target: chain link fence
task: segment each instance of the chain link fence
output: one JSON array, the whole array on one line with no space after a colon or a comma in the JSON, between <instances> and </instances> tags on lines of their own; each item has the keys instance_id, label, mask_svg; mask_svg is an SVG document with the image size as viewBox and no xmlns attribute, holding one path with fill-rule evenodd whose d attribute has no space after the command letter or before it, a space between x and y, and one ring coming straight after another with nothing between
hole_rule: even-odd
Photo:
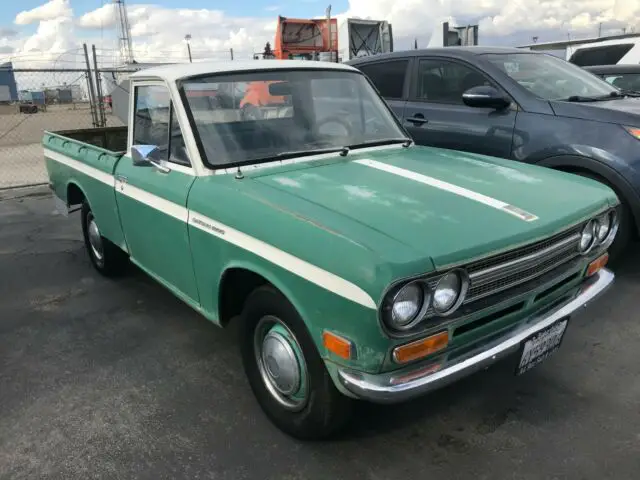
<instances>
[{"instance_id":1,"label":"chain link fence","mask_svg":"<svg viewBox=\"0 0 640 480\"><path fill-rule=\"evenodd\" d=\"M44 130L54 131L124 125L113 112L111 91L116 88L119 81L135 70L97 70L91 71L84 69L28 69L0 68L0 189L46 184L48 180L41 144Z\"/></svg>"},{"instance_id":2,"label":"chain link fence","mask_svg":"<svg viewBox=\"0 0 640 480\"><path fill-rule=\"evenodd\" d=\"M44 131L56 131L124 125L116 113L122 114L122 109L114 109L114 97L118 97L121 102L128 96L128 82L122 83L131 73L156 64L185 63L191 60L191 49L188 58L163 58L153 62L119 68L102 68L103 59L96 55L95 46L90 56L85 44L83 61L75 63L82 68L14 68L10 63L0 68L0 190L4 189L46 184L48 180L41 143ZM234 60L234 52L231 48L228 52L207 53L207 57Z\"/></svg>"},{"instance_id":3,"label":"chain link fence","mask_svg":"<svg viewBox=\"0 0 640 480\"><path fill-rule=\"evenodd\" d=\"M77 70L29 69L1 69L0 74L10 86L4 92L0 91L0 188L33 185L47 182L47 178L43 160L41 142L44 130L49 129L59 130L91 127L90 105L86 92L86 71Z\"/></svg>"}]
</instances>

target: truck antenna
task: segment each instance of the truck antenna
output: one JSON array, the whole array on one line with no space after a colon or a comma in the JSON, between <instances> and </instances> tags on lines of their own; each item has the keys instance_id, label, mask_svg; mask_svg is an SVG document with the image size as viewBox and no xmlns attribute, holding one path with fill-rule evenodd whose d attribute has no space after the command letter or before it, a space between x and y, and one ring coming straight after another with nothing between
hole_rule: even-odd
<instances>
[{"instance_id":1,"label":"truck antenna","mask_svg":"<svg viewBox=\"0 0 640 480\"><path fill-rule=\"evenodd\" d=\"M239 166L238 165L237 170L235 177L237 179L243 179L244 177L244 176Z\"/></svg>"}]
</instances>

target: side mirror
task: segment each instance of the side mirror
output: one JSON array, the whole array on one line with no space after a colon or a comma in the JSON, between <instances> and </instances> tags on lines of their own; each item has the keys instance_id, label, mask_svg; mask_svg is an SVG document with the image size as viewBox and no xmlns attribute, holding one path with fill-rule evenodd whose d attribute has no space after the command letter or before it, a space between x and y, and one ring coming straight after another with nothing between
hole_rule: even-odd
<instances>
[{"instance_id":1,"label":"side mirror","mask_svg":"<svg viewBox=\"0 0 640 480\"><path fill-rule=\"evenodd\" d=\"M496 88L489 86L477 86L469 89L463 93L462 97L463 101L467 106L481 108L487 108L502 109L507 107L511 104L511 100L499 92Z\"/></svg>"},{"instance_id":2,"label":"side mirror","mask_svg":"<svg viewBox=\"0 0 640 480\"><path fill-rule=\"evenodd\" d=\"M163 173L167 173L171 171L168 167L160 163L160 152L157 146L153 145L133 145L131 148L132 161L134 166L153 166Z\"/></svg>"}]
</instances>

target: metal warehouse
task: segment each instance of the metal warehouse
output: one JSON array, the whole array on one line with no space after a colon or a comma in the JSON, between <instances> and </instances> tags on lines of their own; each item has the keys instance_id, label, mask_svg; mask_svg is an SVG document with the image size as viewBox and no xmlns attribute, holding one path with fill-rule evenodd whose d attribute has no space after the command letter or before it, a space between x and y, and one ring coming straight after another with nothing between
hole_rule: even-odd
<instances>
[{"instance_id":1,"label":"metal warehouse","mask_svg":"<svg viewBox=\"0 0 640 480\"><path fill-rule=\"evenodd\" d=\"M12 64L11 62L0 64L0 102L9 102L18 100L17 86Z\"/></svg>"}]
</instances>

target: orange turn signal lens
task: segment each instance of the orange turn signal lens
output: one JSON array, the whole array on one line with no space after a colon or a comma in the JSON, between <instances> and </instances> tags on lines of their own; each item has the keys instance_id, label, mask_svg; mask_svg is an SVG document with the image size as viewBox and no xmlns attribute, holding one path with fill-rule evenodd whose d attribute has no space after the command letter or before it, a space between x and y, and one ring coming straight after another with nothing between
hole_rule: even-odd
<instances>
[{"instance_id":1,"label":"orange turn signal lens","mask_svg":"<svg viewBox=\"0 0 640 480\"><path fill-rule=\"evenodd\" d=\"M422 358L441 350L445 348L448 344L448 332L446 331L394 348L393 357L396 363L402 364Z\"/></svg>"},{"instance_id":2,"label":"orange turn signal lens","mask_svg":"<svg viewBox=\"0 0 640 480\"><path fill-rule=\"evenodd\" d=\"M323 331L323 343L326 349L331 352L340 357L346 359L352 358L352 343L348 340L333 333L327 331Z\"/></svg>"},{"instance_id":3,"label":"orange turn signal lens","mask_svg":"<svg viewBox=\"0 0 640 480\"><path fill-rule=\"evenodd\" d=\"M605 253L593 261L588 265L585 277L590 277L605 267L608 261L609 257L608 253Z\"/></svg>"}]
</instances>

